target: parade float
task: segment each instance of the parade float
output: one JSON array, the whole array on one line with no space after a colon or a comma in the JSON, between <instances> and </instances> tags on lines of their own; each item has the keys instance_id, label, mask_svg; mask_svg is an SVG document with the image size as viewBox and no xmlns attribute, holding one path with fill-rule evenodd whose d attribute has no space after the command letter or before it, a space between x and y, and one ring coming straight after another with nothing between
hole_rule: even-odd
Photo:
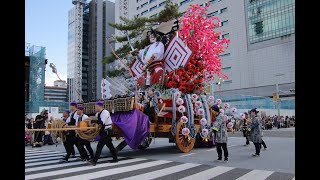
<instances>
[{"instance_id":1,"label":"parade float","mask_svg":"<svg viewBox=\"0 0 320 180\"><path fill-rule=\"evenodd\" d=\"M235 114L236 110L231 110L228 105L223 106L220 99L215 100L212 95L208 95L205 89L215 76L227 79L228 77L221 71L222 65L219 55L224 52L228 45L229 40L221 37L220 33L215 31L220 22L216 16L208 17L207 10L210 5L203 7L198 4L193 5L183 14L178 13L178 5L167 1L165 8L154 18L136 17L131 20L121 17L123 24L110 23L110 25L123 32L124 36L111 38L116 42L120 42L125 45L114 52L111 56L104 59L107 63L117 60L122 66L123 74L127 73L126 79L131 79L131 89L124 94L115 96L110 93L110 89L117 89L122 83L111 83L110 77L104 78L101 84L104 104L104 108L110 112L113 123L114 137L123 137L124 139L116 148L119 152L127 145L133 149L146 149L150 144L152 139L159 137L169 138L169 142L175 143L181 152L190 152L195 145L204 144L210 146L214 145L214 138L211 134L210 128L215 118L215 114L211 112L210 107L214 104L218 104L222 111L227 111ZM80 103L85 107L85 114L91 116L76 127L64 128L65 124L61 121L55 121L51 127L52 134L56 137L63 137L63 129L73 129L82 138L92 140L98 138L98 125L89 122L96 119L94 108L96 102L84 102ZM150 122L148 117L144 112L143 105L139 104L139 92L147 91L149 87L153 88L158 97L158 107L159 111L154 117L154 122ZM147 37L150 32L156 34L157 41L153 42ZM228 118L226 115L226 123Z\"/></svg>"}]
</instances>

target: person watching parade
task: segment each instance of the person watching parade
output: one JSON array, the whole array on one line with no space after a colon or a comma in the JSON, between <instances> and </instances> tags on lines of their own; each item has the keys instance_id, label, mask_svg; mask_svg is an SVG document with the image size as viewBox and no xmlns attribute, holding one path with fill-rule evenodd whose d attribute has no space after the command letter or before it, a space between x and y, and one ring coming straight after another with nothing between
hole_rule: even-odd
<instances>
[{"instance_id":1,"label":"person watching parade","mask_svg":"<svg viewBox=\"0 0 320 180\"><path fill-rule=\"evenodd\" d=\"M228 160L228 152L227 145L228 137L226 125L226 122L224 122L224 119L222 114L220 113L219 108L217 105L214 105L210 108L215 112L216 116L216 119L214 123L212 128L214 132L215 130L215 137L216 147L218 155L218 157L217 161L222 161L222 152L221 148L223 149L224 155L224 161L227 162Z\"/></svg>"}]
</instances>

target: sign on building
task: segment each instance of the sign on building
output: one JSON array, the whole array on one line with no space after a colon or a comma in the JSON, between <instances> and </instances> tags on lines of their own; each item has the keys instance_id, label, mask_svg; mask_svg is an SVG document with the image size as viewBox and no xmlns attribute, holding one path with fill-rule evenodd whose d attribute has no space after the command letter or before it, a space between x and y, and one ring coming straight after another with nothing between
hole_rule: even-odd
<instances>
[{"instance_id":1,"label":"sign on building","mask_svg":"<svg viewBox=\"0 0 320 180\"><path fill-rule=\"evenodd\" d=\"M57 114L59 113L59 107L51 107L50 110L51 110L50 113Z\"/></svg>"}]
</instances>

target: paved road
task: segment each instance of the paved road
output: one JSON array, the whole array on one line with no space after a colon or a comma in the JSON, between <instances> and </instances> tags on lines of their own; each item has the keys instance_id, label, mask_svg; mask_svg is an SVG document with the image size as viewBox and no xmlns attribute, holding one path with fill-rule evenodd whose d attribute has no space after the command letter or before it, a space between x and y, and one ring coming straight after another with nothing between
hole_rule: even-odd
<instances>
[{"instance_id":1,"label":"paved road","mask_svg":"<svg viewBox=\"0 0 320 180\"><path fill-rule=\"evenodd\" d=\"M294 174L254 169L246 169L220 165L213 166L194 163L187 163L177 162L170 160L159 160L143 158L135 158L119 156L119 162L115 164L105 162L111 159L110 157L102 157L96 166L91 166L82 161L78 161L74 158L67 163L58 163L63 153L55 151L47 150L31 149L33 150L26 150L25 160L26 164L25 175L25 179L78 179L76 180L85 179L134 179L144 180L147 179L177 179L192 180L197 178L200 179L211 179L220 180L224 179L253 180L261 180L265 179L269 180L286 179L290 180L294 178Z\"/></svg>"},{"instance_id":2,"label":"paved road","mask_svg":"<svg viewBox=\"0 0 320 180\"><path fill-rule=\"evenodd\" d=\"M125 148L119 153L120 161L115 164L105 162L111 158L107 148L103 150L102 154L104 158L95 166L90 166L85 162L70 159L70 163L59 163L58 161L65 153L63 145L53 146L44 146L40 148L36 148L26 147L26 164L25 175L26 179L57 179L62 178L69 179L73 178L86 179L98 178L105 179L120 179L129 177L133 179L193 179L197 178L202 179L251 179L255 180L264 179L293 179L295 168L295 138L288 138L286 135L278 137L263 137L269 149L261 152L261 156L256 158L250 156L254 151L254 145L243 146L245 141L243 137L230 137L228 142L229 156L229 163L213 161L217 158L216 148L195 148L189 153L182 153L176 148L174 144L168 142L168 139L162 138L157 138L147 150L133 150L128 147ZM121 141L113 141L116 146ZM97 143L92 143L94 151ZM279 133L280 130L273 130ZM290 133L292 133L288 130L284 130Z\"/></svg>"},{"instance_id":3,"label":"paved road","mask_svg":"<svg viewBox=\"0 0 320 180\"><path fill-rule=\"evenodd\" d=\"M274 128L271 130L265 130L263 131L263 135L266 137L289 137L294 138L295 136L295 128L284 128L276 129L278 128ZM234 134L230 133L229 132L229 137L240 137L242 136L242 132L240 131L236 132Z\"/></svg>"}]
</instances>

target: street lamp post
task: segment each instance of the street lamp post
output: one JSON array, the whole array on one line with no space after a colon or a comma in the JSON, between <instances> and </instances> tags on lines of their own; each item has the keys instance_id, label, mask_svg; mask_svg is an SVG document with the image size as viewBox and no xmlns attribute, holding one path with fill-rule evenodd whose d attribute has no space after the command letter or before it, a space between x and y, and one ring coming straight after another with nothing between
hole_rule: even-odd
<instances>
[{"instance_id":1,"label":"street lamp post","mask_svg":"<svg viewBox=\"0 0 320 180\"><path fill-rule=\"evenodd\" d=\"M275 75L276 79L276 99L277 105L278 117L280 117L280 105L279 90L279 81L278 77L283 76L285 75L283 74L277 74Z\"/></svg>"},{"instance_id":2,"label":"street lamp post","mask_svg":"<svg viewBox=\"0 0 320 180\"><path fill-rule=\"evenodd\" d=\"M55 73L60 81L62 81L57 72L56 66L52 63L50 63L49 67L51 68L53 73ZM83 102L82 97L80 93L81 92L76 91L78 95L80 98L80 102ZM72 86L70 84L66 83L68 87L69 85L70 89Z\"/></svg>"}]
</instances>

